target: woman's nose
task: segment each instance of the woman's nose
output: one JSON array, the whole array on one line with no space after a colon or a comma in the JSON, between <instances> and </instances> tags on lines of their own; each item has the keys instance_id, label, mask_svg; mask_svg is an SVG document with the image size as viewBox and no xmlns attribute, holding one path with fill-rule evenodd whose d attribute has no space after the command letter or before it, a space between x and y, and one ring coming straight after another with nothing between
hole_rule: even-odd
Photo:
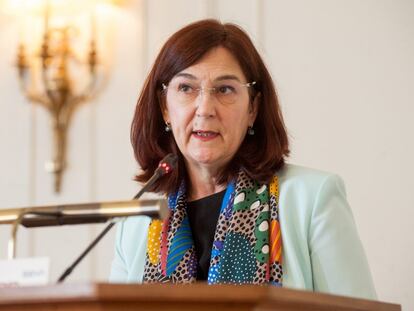
<instances>
[{"instance_id":1,"label":"woman's nose","mask_svg":"<svg viewBox=\"0 0 414 311\"><path fill-rule=\"evenodd\" d=\"M217 100L213 92L209 89L201 89L199 92L198 96L196 99L196 115L199 117L211 117L216 115L216 106Z\"/></svg>"}]
</instances>

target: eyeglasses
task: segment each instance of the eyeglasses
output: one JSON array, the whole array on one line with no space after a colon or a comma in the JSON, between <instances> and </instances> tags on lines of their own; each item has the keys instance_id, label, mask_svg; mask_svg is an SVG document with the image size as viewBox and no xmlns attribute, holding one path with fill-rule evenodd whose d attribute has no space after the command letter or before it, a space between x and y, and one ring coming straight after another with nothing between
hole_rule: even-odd
<instances>
[{"instance_id":1,"label":"eyeglasses","mask_svg":"<svg viewBox=\"0 0 414 311\"><path fill-rule=\"evenodd\" d=\"M212 87L202 87L191 81L176 80L178 81L173 81L167 85L166 84L162 84L163 91L167 92L175 100L179 103L186 104L190 104L194 102L201 93L207 92L214 96L221 104L232 104L238 101L243 95L246 88L250 88L256 84L256 81L246 83L242 83L236 80L222 81Z\"/></svg>"}]
</instances>

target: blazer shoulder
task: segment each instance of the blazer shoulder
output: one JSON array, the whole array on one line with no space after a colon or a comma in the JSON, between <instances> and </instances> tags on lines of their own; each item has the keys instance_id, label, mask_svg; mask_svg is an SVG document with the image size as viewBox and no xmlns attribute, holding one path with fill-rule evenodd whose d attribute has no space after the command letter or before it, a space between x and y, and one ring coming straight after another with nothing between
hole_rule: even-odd
<instances>
[{"instance_id":1,"label":"blazer shoulder","mask_svg":"<svg viewBox=\"0 0 414 311\"><path fill-rule=\"evenodd\" d=\"M280 186L286 188L293 188L302 190L306 190L314 193L318 192L322 185L327 182L331 182L338 183L343 187L343 181L341 177L334 173L324 171L306 167L292 164L287 164L275 174L278 176Z\"/></svg>"},{"instance_id":2,"label":"blazer shoulder","mask_svg":"<svg viewBox=\"0 0 414 311\"><path fill-rule=\"evenodd\" d=\"M335 198L340 198L342 202L346 202L346 193L344 184L341 178L335 174L323 171L290 164L287 164L276 174L279 179L279 195L281 214L287 218L285 221L292 221L292 219L301 220L303 225L307 227L310 225L310 220L315 211L321 208L329 208L330 204L326 204L326 202Z\"/></svg>"}]
</instances>

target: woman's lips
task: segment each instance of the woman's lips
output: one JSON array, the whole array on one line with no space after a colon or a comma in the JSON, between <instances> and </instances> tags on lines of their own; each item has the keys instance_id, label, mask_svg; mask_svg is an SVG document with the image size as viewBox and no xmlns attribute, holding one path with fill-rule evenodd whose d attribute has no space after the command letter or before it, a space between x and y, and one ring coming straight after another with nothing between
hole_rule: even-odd
<instances>
[{"instance_id":1,"label":"woman's lips","mask_svg":"<svg viewBox=\"0 0 414 311\"><path fill-rule=\"evenodd\" d=\"M200 140L204 141L208 141L213 139L217 137L219 134L215 132L211 131L193 131L192 134L193 137Z\"/></svg>"}]
</instances>

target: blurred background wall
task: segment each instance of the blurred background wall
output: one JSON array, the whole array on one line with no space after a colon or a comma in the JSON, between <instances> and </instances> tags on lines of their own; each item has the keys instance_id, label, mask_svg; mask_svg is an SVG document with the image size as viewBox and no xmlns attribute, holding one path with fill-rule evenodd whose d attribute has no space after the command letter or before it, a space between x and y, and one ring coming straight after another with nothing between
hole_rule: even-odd
<instances>
[{"instance_id":1,"label":"blurred background wall","mask_svg":"<svg viewBox=\"0 0 414 311\"><path fill-rule=\"evenodd\" d=\"M75 115L68 137L68 168L64 177L61 195L54 195L52 175L45 171L44 164L51 156L51 135L49 119L44 109L30 105L19 90L16 69L13 64L17 46L16 28L12 19L3 13L0 17L0 208L63 203L130 199L139 187L132 179L137 170L129 140L129 130L135 103L144 80L159 49L168 36L189 22L209 17L238 23L250 34L269 67L276 84L291 140L292 152L289 162L338 173L346 182L348 196L369 261L380 300L402 303L404 310L413 310L414 244L412 232L414 213L413 183L414 171L414 121L414 2L409 0L257 0L131 0L125 2L115 18L113 42L107 47L111 64L109 84L97 99L81 107ZM51 281L55 280L101 229L101 225L81 225L56 228L20 230L17 257L47 256L51 258ZM103 282L107 278L113 253L114 231L83 262L66 282L98 280ZM9 227L4 225L0 229L0 259L6 258Z\"/></svg>"}]
</instances>

